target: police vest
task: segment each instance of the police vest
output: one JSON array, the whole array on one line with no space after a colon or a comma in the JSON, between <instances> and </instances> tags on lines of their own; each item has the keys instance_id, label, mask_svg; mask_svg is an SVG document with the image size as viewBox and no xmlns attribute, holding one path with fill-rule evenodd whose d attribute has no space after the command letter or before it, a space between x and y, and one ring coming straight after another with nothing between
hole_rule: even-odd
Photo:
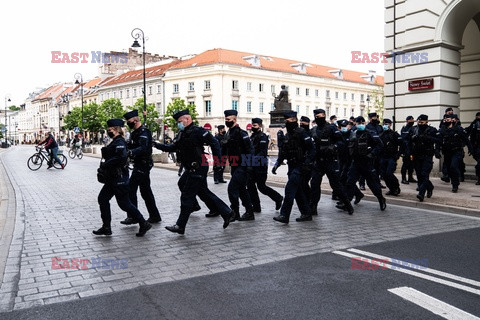
<instances>
[{"instance_id":1,"label":"police vest","mask_svg":"<svg viewBox=\"0 0 480 320\"><path fill-rule=\"evenodd\" d=\"M461 136L462 133L460 128L458 127L454 127L450 128L445 128L441 130L443 131L442 150L444 152L450 152L459 150L463 148L463 142Z\"/></svg>"},{"instance_id":2,"label":"police vest","mask_svg":"<svg viewBox=\"0 0 480 320\"><path fill-rule=\"evenodd\" d=\"M351 156L355 156L366 157L371 152L371 148L369 145L368 140L369 136L367 131L362 133L364 134L358 135L357 134L358 129L351 134L349 145L349 152Z\"/></svg>"},{"instance_id":3,"label":"police vest","mask_svg":"<svg viewBox=\"0 0 480 320\"><path fill-rule=\"evenodd\" d=\"M242 131L244 131L239 128L232 128L226 133L225 138L226 153L230 156L236 156L240 158L242 154L249 154L250 152L249 150L245 150L244 146L245 144L243 140ZM244 134L248 136L246 132Z\"/></svg>"},{"instance_id":4,"label":"police vest","mask_svg":"<svg viewBox=\"0 0 480 320\"><path fill-rule=\"evenodd\" d=\"M305 158L303 134L304 130L301 128L296 128L293 133L287 133L284 138L282 146L281 151L283 158L287 160L289 164L300 164L304 162Z\"/></svg>"},{"instance_id":5,"label":"police vest","mask_svg":"<svg viewBox=\"0 0 480 320\"><path fill-rule=\"evenodd\" d=\"M312 130L312 137L315 141L316 153L317 158L324 158L326 157L331 158L337 156L336 145L332 143L332 137L333 133L331 127L328 125L326 125L322 128L316 127L316 129Z\"/></svg>"},{"instance_id":6,"label":"police vest","mask_svg":"<svg viewBox=\"0 0 480 320\"><path fill-rule=\"evenodd\" d=\"M415 126L412 131L412 135L417 137L412 143L412 153L415 155L426 155L430 156L434 154L434 143L433 138L431 134L434 129L429 126L422 132L420 132L419 127Z\"/></svg>"},{"instance_id":7,"label":"police vest","mask_svg":"<svg viewBox=\"0 0 480 320\"><path fill-rule=\"evenodd\" d=\"M384 131L380 136L381 139L384 145L383 152L384 156L396 156L398 152L398 148L399 144L398 142L398 138L394 131Z\"/></svg>"},{"instance_id":8,"label":"police vest","mask_svg":"<svg viewBox=\"0 0 480 320\"><path fill-rule=\"evenodd\" d=\"M188 169L195 169L202 164L202 155L205 153L202 141L203 129L197 126L193 126L185 131L181 131L177 137L177 142L176 142L178 151L177 156L182 164Z\"/></svg>"}]
</instances>

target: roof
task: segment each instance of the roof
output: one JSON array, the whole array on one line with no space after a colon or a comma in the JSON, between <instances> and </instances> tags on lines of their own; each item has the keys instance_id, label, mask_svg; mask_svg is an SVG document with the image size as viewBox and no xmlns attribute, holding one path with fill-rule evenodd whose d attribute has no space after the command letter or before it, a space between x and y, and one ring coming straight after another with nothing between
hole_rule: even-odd
<instances>
[{"instance_id":1,"label":"roof","mask_svg":"<svg viewBox=\"0 0 480 320\"><path fill-rule=\"evenodd\" d=\"M190 59L182 61L171 67L171 69L179 69L220 63L227 64L237 65L275 71L300 74L325 78L338 79L331 71L340 69L337 68L319 65L315 64L258 54L216 48L211 50L206 51ZM369 74L360 72L342 69L343 76L342 80L366 84L373 84L363 78ZM375 76L375 84L384 86L384 76ZM303 72L299 71L300 68Z\"/></svg>"},{"instance_id":2,"label":"roof","mask_svg":"<svg viewBox=\"0 0 480 320\"><path fill-rule=\"evenodd\" d=\"M50 87L34 98L32 101L35 101L45 99L49 99L56 98L59 92L63 89L64 85L65 84L61 83L59 84L55 84Z\"/></svg>"}]
</instances>

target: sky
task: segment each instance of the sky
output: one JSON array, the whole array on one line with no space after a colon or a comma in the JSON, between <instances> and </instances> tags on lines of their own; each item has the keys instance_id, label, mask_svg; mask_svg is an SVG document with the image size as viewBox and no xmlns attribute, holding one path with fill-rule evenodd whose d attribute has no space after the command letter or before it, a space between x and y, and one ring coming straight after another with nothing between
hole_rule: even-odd
<instances>
[{"instance_id":1,"label":"sky","mask_svg":"<svg viewBox=\"0 0 480 320\"><path fill-rule=\"evenodd\" d=\"M248 0L237 1L219 0L199 0L113 1L106 0L60 1L53 0L33 1L0 1L0 27L3 43L0 52L0 98L10 97L11 101L8 105L23 103L29 93L56 83L74 81L75 73L80 72L85 80L97 77L99 64L89 63L52 63L52 50L66 53L100 51L104 52L128 50L133 42L131 33L134 28L142 28L146 38L146 51L163 55L182 56L199 53L216 47L295 60L338 68L366 72L374 69L379 75L384 75L384 65L380 63L352 63L352 51L371 53L384 51L384 0L344 0L324 1Z\"/></svg>"}]
</instances>

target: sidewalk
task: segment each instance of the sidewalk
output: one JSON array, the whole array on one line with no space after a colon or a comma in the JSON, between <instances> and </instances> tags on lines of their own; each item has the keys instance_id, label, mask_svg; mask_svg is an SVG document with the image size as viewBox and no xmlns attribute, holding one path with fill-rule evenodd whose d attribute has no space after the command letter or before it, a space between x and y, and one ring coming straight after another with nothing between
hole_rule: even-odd
<instances>
[{"instance_id":1,"label":"sidewalk","mask_svg":"<svg viewBox=\"0 0 480 320\"><path fill-rule=\"evenodd\" d=\"M401 193L398 197L392 196L385 196L387 200L387 205L392 204L423 209L432 210L480 217L480 186L475 185L475 180L466 180L460 184L458 193L451 193L451 184L443 182L437 177L430 177L435 188L433 193L433 197L429 199L425 198L424 202L419 202L416 196L418 192L416 191L417 183L411 183L408 185L401 184ZM268 184L279 187L284 187L287 181L286 170L286 166L281 166L278 171L277 175L271 174L271 167L269 173L267 180ZM178 166L173 163L155 163L154 167L178 171ZM326 195L331 195L332 190L325 175L322 185L322 193ZM363 200L373 201L377 201L367 186L367 190L362 192L366 195ZM86 153L85 156L101 157L97 154ZM229 173L225 173L226 180L229 178ZM401 182L401 177L397 173L397 177ZM383 189L384 194L389 190ZM210 170L209 176L213 175Z\"/></svg>"}]
</instances>

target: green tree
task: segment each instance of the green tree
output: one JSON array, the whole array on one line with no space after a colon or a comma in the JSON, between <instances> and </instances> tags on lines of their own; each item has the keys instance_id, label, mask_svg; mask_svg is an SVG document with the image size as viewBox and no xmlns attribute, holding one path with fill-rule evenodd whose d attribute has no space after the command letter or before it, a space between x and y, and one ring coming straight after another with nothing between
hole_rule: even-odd
<instances>
[{"instance_id":1,"label":"green tree","mask_svg":"<svg viewBox=\"0 0 480 320\"><path fill-rule=\"evenodd\" d=\"M0 139L3 139L4 136L3 131L5 126L3 125L5 124L0 124Z\"/></svg>"},{"instance_id":2,"label":"green tree","mask_svg":"<svg viewBox=\"0 0 480 320\"><path fill-rule=\"evenodd\" d=\"M69 130L73 130L76 127L81 127L81 107L76 107L69 111L68 114L65 116L64 121L65 125L64 123L65 128Z\"/></svg>"},{"instance_id":3,"label":"green tree","mask_svg":"<svg viewBox=\"0 0 480 320\"><path fill-rule=\"evenodd\" d=\"M382 121L384 117L384 93L382 89L378 89L373 91L369 94L370 96L370 110L367 111L369 112L376 112L380 121Z\"/></svg>"},{"instance_id":4,"label":"green tree","mask_svg":"<svg viewBox=\"0 0 480 320\"><path fill-rule=\"evenodd\" d=\"M9 107L9 110L13 111L17 111L21 110L21 108L14 105L13 105Z\"/></svg>"},{"instance_id":5,"label":"green tree","mask_svg":"<svg viewBox=\"0 0 480 320\"><path fill-rule=\"evenodd\" d=\"M101 107L104 111L107 120L110 119L115 118L119 119L123 118L123 114L125 113L125 109L122 105L120 100L115 98L109 98L111 99L104 100L101 105Z\"/></svg>"},{"instance_id":6,"label":"green tree","mask_svg":"<svg viewBox=\"0 0 480 320\"><path fill-rule=\"evenodd\" d=\"M91 103L84 106L84 127L83 125L84 130L92 132L97 132L106 127L107 116L105 111L101 106L94 102Z\"/></svg>"},{"instance_id":7,"label":"green tree","mask_svg":"<svg viewBox=\"0 0 480 320\"><path fill-rule=\"evenodd\" d=\"M182 110L188 109L191 116L194 124L198 126L198 119L197 121L198 114L196 110L196 105L187 105L184 100L177 98L172 101L172 102L168 104L164 117L164 121L172 131L178 132L177 123L173 117L174 114Z\"/></svg>"},{"instance_id":8,"label":"green tree","mask_svg":"<svg viewBox=\"0 0 480 320\"><path fill-rule=\"evenodd\" d=\"M146 122L145 126L153 133L154 132L159 133L161 128L160 124L158 122L159 114L157 110L156 109L154 104L147 104L147 113ZM139 117L141 122L143 123L144 122L143 117L143 107L144 101L143 97L137 100L133 106L128 107L129 110L138 110Z\"/></svg>"}]
</instances>

